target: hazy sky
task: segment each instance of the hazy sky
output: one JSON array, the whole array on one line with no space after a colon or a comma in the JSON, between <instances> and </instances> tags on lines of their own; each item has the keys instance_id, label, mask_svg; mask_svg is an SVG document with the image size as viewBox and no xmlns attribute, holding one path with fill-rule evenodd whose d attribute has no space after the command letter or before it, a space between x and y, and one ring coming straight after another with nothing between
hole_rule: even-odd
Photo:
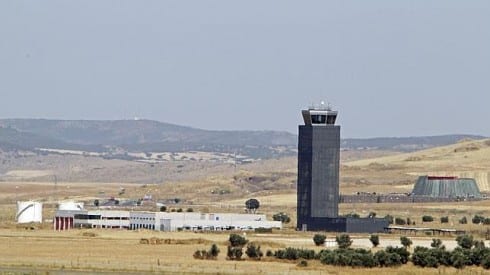
<instances>
[{"instance_id":1,"label":"hazy sky","mask_svg":"<svg viewBox=\"0 0 490 275\"><path fill-rule=\"evenodd\" d=\"M285 130L295 133L301 120L300 109L323 99L330 102L338 111L343 137L406 136L463 133L490 135L490 1L413 1L324 1L230 1L183 1L127 1L117 0L41 1L1 0L0 5L0 118L24 117L74 119L125 119L138 117L208 129L262 129Z\"/></svg>"}]
</instances>

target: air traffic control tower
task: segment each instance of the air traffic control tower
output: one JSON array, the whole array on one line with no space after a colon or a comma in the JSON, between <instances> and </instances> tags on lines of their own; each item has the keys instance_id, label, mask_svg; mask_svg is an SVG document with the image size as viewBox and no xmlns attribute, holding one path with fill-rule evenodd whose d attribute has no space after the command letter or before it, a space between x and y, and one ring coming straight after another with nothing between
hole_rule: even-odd
<instances>
[{"instance_id":1,"label":"air traffic control tower","mask_svg":"<svg viewBox=\"0 0 490 275\"><path fill-rule=\"evenodd\" d=\"M353 218L339 217L338 211L339 195L340 149L340 126L335 125L338 112L333 110L322 102L319 106L310 108L302 111L304 125L299 125L298 158L297 201L297 230L308 231L316 231L320 230L342 232L380 232L389 225L385 219L365 218Z\"/></svg>"}]
</instances>

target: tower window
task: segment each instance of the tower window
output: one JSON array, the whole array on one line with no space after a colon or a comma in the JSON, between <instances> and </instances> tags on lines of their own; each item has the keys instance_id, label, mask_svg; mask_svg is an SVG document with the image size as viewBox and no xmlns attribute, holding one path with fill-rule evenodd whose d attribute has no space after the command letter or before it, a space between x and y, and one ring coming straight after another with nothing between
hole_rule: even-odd
<instances>
[{"instance_id":1,"label":"tower window","mask_svg":"<svg viewBox=\"0 0 490 275\"><path fill-rule=\"evenodd\" d=\"M326 122L326 120L327 116L325 115L311 115L311 118L312 124L325 124Z\"/></svg>"}]
</instances>

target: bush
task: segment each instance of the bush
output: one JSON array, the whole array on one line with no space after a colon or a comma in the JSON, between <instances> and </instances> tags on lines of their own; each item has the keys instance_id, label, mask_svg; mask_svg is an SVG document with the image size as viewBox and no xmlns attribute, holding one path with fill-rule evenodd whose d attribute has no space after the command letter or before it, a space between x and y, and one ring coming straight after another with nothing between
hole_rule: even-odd
<instances>
[{"instance_id":1,"label":"bush","mask_svg":"<svg viewBox=\"0 0 490 275\"><path fill-rule=\"evenodd\" d=\"M315 234L313 238L313 240L316 246L320 246L324 245L326 238L326 236L322 234Z\"/></svg>"},{"instance_id":2,"label":"bush","mask_svg":"<svg viewBox=\"0 0 490 275\"><path fill-rule=\"evenodd\" d=\"M471 264L471 261L468 255L461 249L455 248L451 254L451 256L450 261L451 259L452 266L459 269Z\"/></svg>"},{"instance_id":3,"label":"bush","mask_svg":"<svg viewBox=\"0 0 490 275\"><path fill-rule=\"evenodd\" d=\"M245 246L248 242L245 237L242 236L237 234L230 234L229 239L230 246L235 247L241 247Z\"/></svg>"},{"instance_id":4,"label":"bush","mask_svg":"<svg viewBox=\"0 0 490 275\"><path fill-rule=\"evenodd\" d=\"M317 258L314 250L302 249L300 249L289 247L283 250L277 250L274 254L275 257L279 259L296 260L301 258L307 260L312 260L316 258Z\"/></svg>"},{"instance_id":5,"label":"bush","mask_svg":"<svg viewBox=\"0 0 490 275\"><path fill-rule=\"evenodd\" d=\"M274 254L271 250L267 250L266 255L268 257L273 257L274 255Z\"/></svg>"},{"instance_id":6,"label":"bush","mask_svg":"<svg viewBox=\"0 0 490 275\"><path fill-rule=\"evenodd\" d=\"M183 212L183 210L184 209L181 208L177 209L177 212Z\"/></svg>"},{"instance_id":7,"label":"bush","mask_svg":"<svg viewBox=\"0 0 490 275\"><path fill-rule=\"evenodd\" d=\"M304 260L303 260L299 262L297 266L300 267L307 267L308 266L308 262Z\"/></svg>"},{"instance_id":8,"label":"bush","mask_svg":"<svg viewBox=\"0 0 490 275\"><path fill-rule=\"evenodd\" d=\"M380 242L379 241L379 236L377 235L371 235L369 239L371 242L373 246L373 247L377 247L378 246Z\"/></svg>"},{"instance_id":9,"label":"bush","mask_svg":"<svg viewBox=\"0 0 490 275\"><path fill-rule=\"evenodd\" d=\"M446 217L441 217L440 220L441 223L448 223L449 221L449 220L448 216L444 216Z\"/></svg>"},{"instance_id":10,"label":"bush","mask_svg":"<svg viewBox=\"0 0 490 275\"><path fill-rule=\"evenodd\" d=\"M160 212L166 212L167 211L167 207L165 206L161 206L160 208Z\"/></svg>"},{"instance_id":11,"label":"bush","mask_svg":"<svg viewBox=\"0 0 490 275\"><path fill-rule=\"evenodd\" d=\"M459 220L460 225L461 224L467 224L467 219L465 216L463 217Z\"/></svg>"},{"instance_id":12,"label":"bush","mask_svg":"<svg viewBox=\"0 0 490 275\"><path fill-rule=\"evenodd\" d=\"M395 220L395 224L398 225L404 225L406 224L406 220L402 218L396 217Z\"/></svg>"},{"instance_id":13,"label":"bush","mask_svg":"<svg viewBox=\"0 0 490 275\"><path fill-rule=\"evenodd\" d=\"M483 224L488 225L490 225L490 218L485 218L483 222Z\"/></svg>"},{"instance_id":14,"label":"bush","mask_svg":"<svg viewBox=\"0 0 490 275\"><path fill-rule=\"evenodd\" d=\"M325 250L321 251L319 258L323 264L339 266L366 267L373 267L377 265L377 261L371 252L367 250L363 249L337 249L333 251Z\"/></svg>"},{"instance_id":15,"label":"bush","mask_svg":"<svg viewBox=\"0 0 490 275\"><path fill-rule=\"evenodd\" d=\"M220 251L217 245L216 244L212 244L212 245L209 251L209 255L214 259L216 259L217 258L219 253L220 253Z\"/></svg>"},{"instance_id":16,"label":"bush","mask_svg":"<svg viewBox=\"0 0 490 275\"><path fill-rule=\"evenodd\" d=\"M486 218L480 215L475 215L472 219L472 223L475 224L480 224L484 222L485 219Z\"/></svg>"},{"instance_id":17,"label":"bush","mask_svg":"<svg viewBox=\"0 0 490 275\"><path fill-rule=\"evenodd\" d=\"M485 269L490 269L490 255L486 256L482 261L482 267Z\"/></svg>"},{"instance_id":18,"label":"bush","mask_svg":"<svg viewBox=\"0 0 490 275\"><path fill-rule=\"evenodd\" d=\"M273 215L273 220L276 221L281 221L283 223L288 223L290 222L290 218L287 214L283 212L280 212Z\"/></svg>"},{"instance_id":19,"label":"bush","mask_svg":"<svg viewBox=\"0 0 490 275\"><path fill-rule=\"evenodd\" d=\"M401 236L400 239L401 244L406 248L411 246L412 244L411 238L410 240L409 238L405 236Z\"/></svg>"},{"instance_id":20,"label":"bush","mask_svg":"<svg viewBox=\"0 0 490 275\"><path fill-rule=\"evenodd\" d=\"M424 215L422 218L422 222L433 222L434 220L434 218L433 217L428 215Z\"/></svg>"},{"instance_id":21,"label":"bush","mask_svg":"<svg viewBox=\"0 0 490 275\"><path fill-rule=\"evenodd\" d=\"M193 208L187 208L186 212L194 212Z\"/></svg>"},{"instance_id":22,"label":"bush","mask_svg":"<svg viewBox=\"0 0 490 275\"><path fill-rule=\"evenodd\" d=\"M441 248L442 246L442 241L439 239L432 239L431 247L434 248Z\"/></svg>"},{"instance_id":23,"label":"bush","mask_svg":"<svg viewBox=\"0 0 490 275\"><path fill-rule=\"evenodd\" d=\"M194 258L197 259L216 259L220 251L216 244L213 244L210 249L209 251L203 250L196 250L193 255Z\"/></svg>"},{"instance_id":24,"label":"bush","mask_svg":"<svg viewBox=\"0 0 490 275\"><path fill-rule=\"evenodd\" d=\"M256 245L255 243L249 243L245 252L248 257L254 259L261 259L263 256L263 254L260 248L260 245Z\"/></svg>"},{"instance_id":25,"label":"bush","mask_svg":"<svg viewBox=\"0 0 490 275\"><path fill-rule=\"evenodd\" d=\"M336 241L340 249L345 249L350 247L352 243L352 240L351 240L349 235L345 234L341 234L340 236L336 236Z\"/></svg>"},{"instance_id":26,"label":"bush","mask_svg":"<svg viewBox=\"0 0 490 275\"><path fill-rule=\"evenodd\" d=\"M382 267L389 267L398 266L402 264L400 255L396 253L389 253L384 250L379 250L381 251L377 251L374 255L374 259L377 265L381 266Z\"/></svg>"},{"instance_id":27,"label":"bush","mask_svg":"<svg viewBox=\"0 0 490 275\"><path fill-rule=\"evenodd\" d=\"M406 264L408 261L410 256L410 252L404 247L395 247L389 246L386 248L386 252L389 253L394 253L399 255L400 256L400 260L402 264Z\"/></svg>"},{"instance_id":28,"label":"bush","mask_svg":"<svg viewBox=\"0 0 490 275\"><path fill-rule=\"evenodd\" d=\"M412 261L414 265L424 267L430 267L437 268L439 265L439 259L434 256L431 252L431 250L425 247L421 247L417 246L416 248L415 246L414 252L412 256Z\"/></svg>"},{"instance_id":29,"label":"bush","mask_svg":"<svg viewBox=\"0 0 490 275\"><path fill-rule=\"evenodd\" d=\"M228 260L241 260L242 255L243 255L242 247L234 247L228 246L227 257Z\"/></svg>"},{"instance_id":30,"label":"bush","mask_svg":"<svg viewBox=\"0 0 490 275\"><path fill-rule=\"evenodd\" d=\"M458 244L458 246L464 249L471 249L474 243L473 238L473 236L469 235L459 235L461 236L457 236L456 240Z\"/></svg>"}]
</instances>

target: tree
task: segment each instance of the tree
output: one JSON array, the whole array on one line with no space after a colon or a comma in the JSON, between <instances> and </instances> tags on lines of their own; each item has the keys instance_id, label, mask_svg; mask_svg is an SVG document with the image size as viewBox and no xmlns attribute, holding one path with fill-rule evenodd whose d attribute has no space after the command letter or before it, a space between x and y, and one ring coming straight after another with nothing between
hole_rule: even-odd
<instances>
[{"instance_id":1,"label":"tree","mask_svg":"<svg viewBox=\"0 0 490 275\"><path fill-rule=\"evenodd\" d=\"M336 236L336 241L340 249L346 249L350 247L352 243L353 242L348 234L341 234L340 236Z\"/></svg>"},{"instance_id":2,"label":"tree","mask_svg":"<svg viewBox=\"0 0 490 275\"><path fill-rule=\"evenodd\" d=\"M210 256L214 259L216 259L220 251L217 245L216 244L212 244L212 245L209 252Z\"/></svg>"},{"instance_id":3,"label":"tree","mask_svg":"<svg viewBox=\"0 0 490 275\"><path fill-rule=\"evenodd\" d=\"M315 234L313 238L313 240L316 246L320 246L324 245L326 238L326 236L322 234Z\"/></svg>"},{"instance_id":4,"label":"tree","mask_svg":"<svg viewBox=\"0 0 490 275\"><path fill-rule=\"evenodd\" d=\"M449 221L449 220L448 216L443 216L445 217L441 217L440 220L441 223L448 223Z\"/></svg>"},{"instance_id":5,"label":"tree","mask_svg":"<svg viewBox=\"0 0 490 275\"><path fill-rule=\"evenodd\" d=\"M245 252L248 257L254 259L259 259L264 256L260 248L260 245L256 245L255 243L249 243Z\"/></svg>"},{"instance_id":6,"label":"tree","mask_svg":"<svg viewBox=\"0 0 490 275\"><path fill-rule=\"evenodd\" d=\"M394 217L390 215L387 215L383 218L387 220L388 220L389 224L393 224L394 220Z\"/></svg>"},{"instance_id":7,"label":"tree","mask_svg":"<svg viewBox=\"0 0 490 275\"><path fill-rule=\"evenodd\" d=\"M288 223L290 222L290 218L287 214L283 212L280 212L273 215L273 220L276 221L281 221L283 223Z\"/></svg>"},{"instance_id":8,"label":"tree","mask_svg":"<svg viewBox=\"0 0 490 275\"><path fill-rule=\"evenodd\" d=\"M247 241L246 238L237 234L230 234L229 239L230 246L235 247L242 247L248 243L248 239Z\"/></svg>"},{"instance_id":9,"label":"tree","mask_svg":"<svg viewBox=\"0 0 490 275\"><path fill-rule=\"evenodd\" d=\"M193 208L189 208L185 211L188 212L194 212Z\"/></svg>"},{"instance_id":10,"label":"tree","mask_svg":"<svg viewBox=\"0 0 490 275\"><path fill-rule=\"evenodd\" d=\"M465 215L464 217L462 217L459 221L460 224L467 224L467 219Z\"/></svg>"},{"instance_id":11,"label":"tree","mask_svg":"<svg viewBox=\"0 0 490 275\"><path fill-rule=\"evenodd\" d=\"M255 213L256 211L260 206L260 204L258 200L253 198L252 199L248 199L245 203L246 209L250 212Z\"/></svg>"},{"instance_id":12,"label":"tree","mask_svg":"<svg viewBox=\"0 0 490 275\"><path fill-rule=\"evenodd\" d=\"M167 207L164 205L160 207L160 212L166 212L167 211Z\"/></svg>"},{"instance_id":13,"label":"tree","mask_svg":"<svg viewBox=\"0 0 490 275\"><path fill-rule=\"evenodd\" d=\"M373 211L369 213L368 218L375 218L376 216L376 212L373 212Z\"/></svg>"},{"instance_id":14,"label":"tree","mask_svg":"<svg viewBox=\"0 0 490 275\"><path fill-rule=\"evenodd\" d=\"M460 235L458 236L457 236L456 240L459 246L464 249L471 249L474 243L473 236L469 235Z\"/></svg>"},{"instance_id":15,"label":"tree","mask_svg":"<svg viewBox=\"0 0 490 275\"><path fill-rule=\"evenodd\" d=\"M422 215L422 221L425 222L433 222L434 220L434 218L433 217L428 215L424 215L423 217Z\"/></svg>"},{"instance_id":16,"label":"tree","mask_svg":"<svg viewBox=\"0 0 490 275\"><path fill-rule=\"evenodd\" d=\"M441 248L442 246L442 241L439 239L432 239L431 247L434 248Z\"/></svg>"},{"instance_id":17,"label":"tree","mask_svg":"<svg viewBox=\"0 0 490 275\"><path fill-rule=\"evenodd\" d=\"M486 218L480 215L475 215L472 219L472 223L475 224L480 224L484 222L485 219Z\"/></svg>"},{"instance_id":18,"label":"tree","mask_svg":"<svg viewBox=\"0 0 490 275\"><path fill-rule=\"evenodd\" d=\"M94 206L98 207L100 203L98 199L95 199L94 202Z\"/></svg>"},{"instance_id":19,"label":"tree","mask_svg":"<svg viewBox=\"0 0 490 275\"><path fill-rule=\"evenodd\" d=\"M398 225L404 225L406 224L406 220L402 218L398 217L396 217L395 220L395 224Z\"/></svg>"},{"instance_id":20,"label":"tree","mask_svg":"<svg viewBox=\"0 0 490 275\"><path fill-rule=\"evenodd\" d=\"M370 240L373 246L373 247L377 247L378 246L380 242L379 241L379 236L374 234L372 235L371 235L369 240Z\"/></svg>"},{"instance_id":21,"label":"tree","mask_svg":"<svg viewBox=\"0 0 490 275\"><path fill-rule=\"evenodd\" d=\"M410 240L409 238L405 236L401 236L400 239L401 244L406 248L410 247L412 244L411 238Z\"/></svg>"}]
</instances>

